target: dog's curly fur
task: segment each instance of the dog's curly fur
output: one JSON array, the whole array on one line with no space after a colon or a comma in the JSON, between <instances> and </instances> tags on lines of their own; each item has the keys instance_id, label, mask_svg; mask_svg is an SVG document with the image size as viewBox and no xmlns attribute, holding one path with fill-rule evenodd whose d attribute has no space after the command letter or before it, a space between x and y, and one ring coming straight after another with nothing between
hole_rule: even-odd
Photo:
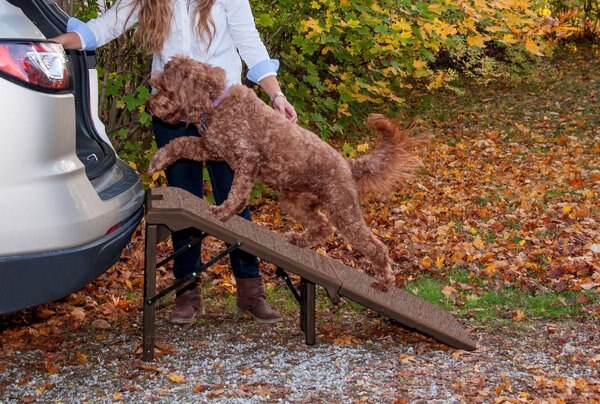
<instances>
[{"instance_id":1,"label":"dog's curly fur","mask_svg":"<svg viewBox=\"0 0 600 404\"><path fill-rule=\"evenodd\" d=\"M408 136L413 130L402 130L382 115L371 114L367 123L380 134L379 142L372 153L358 159L348 160L313 133L289 121L258 98L252 90L242 85L232 85L225 94L226 80L224 70L179 55L166 64L163 72L152 77L151 84L155 90L147 105L151 113L166 122L174 124L183 121L199 125L200 117L207 124L200 137L183 137L175 139L157 152L150 164L149 172L161 171L179 159L226 161L235 172L232 188L225 203L212 207L212 212L224 222L241 210L247 204L254 182L262 182L279 190L280 207L305 226L304 233L288 235L288 239L296 245L306 247L324 240L335 228L373 263L377 280L372 285L381 290L387 290L395 281L387 248L365 224L359 205L359 191L383 193L390 192L398 181L410 175L419 164L419 159L410 151L422 142L423 136Z\"/></svg>"}]
</instances>

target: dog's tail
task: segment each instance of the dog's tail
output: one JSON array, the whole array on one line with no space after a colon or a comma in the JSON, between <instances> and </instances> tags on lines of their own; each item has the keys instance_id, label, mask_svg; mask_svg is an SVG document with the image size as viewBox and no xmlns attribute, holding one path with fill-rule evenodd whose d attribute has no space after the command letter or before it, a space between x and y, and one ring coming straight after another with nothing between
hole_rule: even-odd
<instances>
[{"instance_id":1,"label":"dog's tail","mask_svg":"<svg viewBox=\"0 0 600 404\"><path fill-rule=\"evenodd\" d=\"M415 153L416 149L424 144L429 136L418 135L418 128L399 129L399 125L380 114L370 114L367 121L368 125L379 133L379 138L373 152L362 157L349 161L353 176L356 180L361 193L370 193L385 194L391 192L401 180L411 177L417 168L421 166L421 161Z\"/></svg>"}]
</instances>

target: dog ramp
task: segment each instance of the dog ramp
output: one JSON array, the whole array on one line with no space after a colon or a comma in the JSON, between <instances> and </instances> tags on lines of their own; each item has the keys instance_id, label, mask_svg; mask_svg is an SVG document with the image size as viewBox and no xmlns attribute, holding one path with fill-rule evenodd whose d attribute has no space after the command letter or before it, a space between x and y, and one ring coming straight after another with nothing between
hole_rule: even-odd
<instances>
[{"instance_id":1,"label":"dog ramp","mask_svg":"<svg viewBox=\"0 0 600 404\"><path fill-rule=\"evenodd\" d=\"M179 188L168 187L151 189L147 192L146 209L146 222L147 230L157 225L159 229L166 227L172 232L192 227L248 252L285 270L300 276L302 280L301 289L304 298L308 300L309 306L303 305L302 326L306 334L312 332L312 336L307 335L307 343L314 343L314 322L306 323L306 316L314 312L314 284L322 286L333 300L345 297L376 311L408 327L419 331L453 347L468 350L476 349L476 344L452 315L436 306L393 286L386 292L375 290L370 286L374 279L364 273L308 249L296 247L265 227L235 216L225 223L210 215L208 204L203 200ZM160 239L155 230L147 234L146 267L150 259L154 269L155 257L148 250L148 244L155 245ZM146 281L147 286L155 282L154 275L150 274L151 279ZM146 290L147 296L155 293L155 289ZM148 241L148 235L154 239ZM154 316L153 307L150 316Z\"/></svg>"}]
</instances>

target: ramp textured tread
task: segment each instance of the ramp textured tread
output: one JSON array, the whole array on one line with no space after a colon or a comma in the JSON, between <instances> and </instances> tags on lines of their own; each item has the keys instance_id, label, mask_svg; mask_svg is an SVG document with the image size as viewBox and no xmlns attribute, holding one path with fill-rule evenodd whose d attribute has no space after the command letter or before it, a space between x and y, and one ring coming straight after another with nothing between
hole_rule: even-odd
<instances>
[{"instance_id":1,"label":"ramp textured tread","mask_svg":"<svg viewBox=\"0 0 600 404\"><path fill-rule=\"evenodd\" d=\"M227 243L241 242L244 250L326 288L331 297L339 295L351 299L384 315L404 325L422 332L454 347L469 350L475 349L476 345L452 314L401 289L393 288L386 292L375 290L370 285L374 279L362 272L310 250L294 246L270 230L237 216L226 222L221 222L210 214L208 204L203 200L179 188L169 187L151 189L148 194L146 221L150 224L164 224L173 231L191 227L195 227Z\"/></svg>"}]
</instances>

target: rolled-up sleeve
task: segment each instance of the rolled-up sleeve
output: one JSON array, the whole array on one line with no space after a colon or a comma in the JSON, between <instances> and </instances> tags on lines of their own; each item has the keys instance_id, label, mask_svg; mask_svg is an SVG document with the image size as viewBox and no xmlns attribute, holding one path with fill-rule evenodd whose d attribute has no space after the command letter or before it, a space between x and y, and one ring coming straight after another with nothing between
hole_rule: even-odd
<instances>
[{"instance_id":1,"label":"rolled-up sleeve","mask_svg":"<svg viewBox=\"0 0 600 404\"><path fill-rule=\"evenodd\" d=\"M256 27L250 5L248 0L227 0L227 20L230 33L236 47L241 57L249 69L247 78L256 83L263 78L271 75L275 75L279 67L279 63L276 59L271 59Z\"/></svg>"},{"instance_id":2,"label":"rolled-up sleeve","mask_svg":"<svg viewBox=\"0 0 600 404\"><path fill-rule=\"evenodd\" d=\"M107 10L100 16L85 23L74 18L70 18L67 25L67 31L77 33L81 39L84 50L92 50L104 45L122 34L137 22L139 12L133 9L134 5L132 0L120 0Z\"/></svg>"}]
</instances>

